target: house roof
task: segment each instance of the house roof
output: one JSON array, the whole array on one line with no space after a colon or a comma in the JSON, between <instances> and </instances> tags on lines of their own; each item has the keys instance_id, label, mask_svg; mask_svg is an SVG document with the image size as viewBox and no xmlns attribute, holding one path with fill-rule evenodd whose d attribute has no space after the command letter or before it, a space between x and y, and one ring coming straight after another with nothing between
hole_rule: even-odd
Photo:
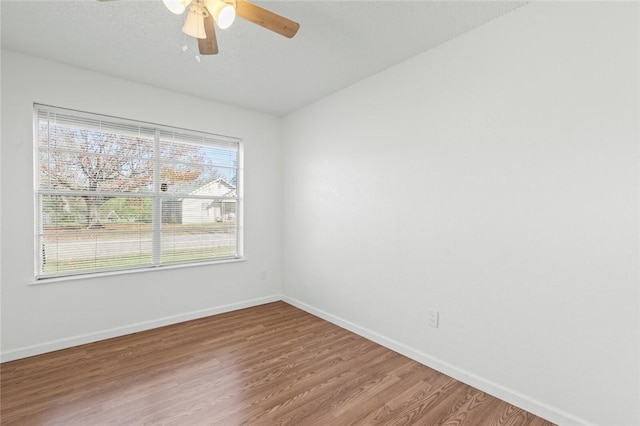
<instances>
[{"instance_id":1,"label":"house roof","mask_svg":"<svg viewBox=\"0 0 640 426\"><path fill-rule=\"evenodd\" d=\"M194 190L189 193L191 195L212 195L222 197L231 197L236 198L237 194L236 187L227 181L223 178L218 178Z\"/></svg>"}]
</instances>

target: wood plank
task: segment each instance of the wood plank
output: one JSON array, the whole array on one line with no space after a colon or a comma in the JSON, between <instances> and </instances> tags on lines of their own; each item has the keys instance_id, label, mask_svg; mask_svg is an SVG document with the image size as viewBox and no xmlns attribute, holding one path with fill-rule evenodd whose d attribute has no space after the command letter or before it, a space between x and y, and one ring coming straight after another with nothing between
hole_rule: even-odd
<instances>
[{"instance_id":1,"label":"wood plank","mask_svg":"<svg viewBox=\"0 0 640 426\"><path fill-rule=\"evenodd\" d=\"M233 425L354 425L377 424L548 426L552 424L394 352L282 302L269 304L169 326L1 364L1 425L169 424L178 425L214 424Z\"/></svg>"}]
</instances>

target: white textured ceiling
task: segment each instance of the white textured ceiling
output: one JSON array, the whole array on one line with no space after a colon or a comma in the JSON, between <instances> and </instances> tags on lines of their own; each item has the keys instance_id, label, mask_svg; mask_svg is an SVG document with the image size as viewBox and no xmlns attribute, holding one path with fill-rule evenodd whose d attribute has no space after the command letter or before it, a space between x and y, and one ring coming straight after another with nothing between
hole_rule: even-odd
<instances>
[{"instance_id":1,"label":"white textured ceiling","mask_svg":"<svg viewBox=\"0 0 640 426\"><path fill-rule=\"evenodd\" d=\"M1 0L0 4L2 48L41 57L97 72L263 112L284 115L419 53L434 47L514 9L527 2L498 1L255 1L255 3L300 23L301 27L294 39L288 39L239 19L229 29L217 31L220 54L197 58L197 42L180 31L185 17L170 13L160 0L98 2L94 0L70 1Z\"/></svg>"}]
</instances>

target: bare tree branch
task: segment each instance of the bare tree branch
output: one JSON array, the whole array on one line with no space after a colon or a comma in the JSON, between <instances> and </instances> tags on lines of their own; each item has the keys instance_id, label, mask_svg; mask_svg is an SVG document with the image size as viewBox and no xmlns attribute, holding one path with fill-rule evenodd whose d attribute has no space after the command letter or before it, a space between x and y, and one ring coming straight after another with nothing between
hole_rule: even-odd
<instances>
[{"instance_id":1,"label":"bare tree branch","mask_svg":"<svg viewBox=\"0 0 640 426\"><path fill-rule=\"evenodd\" d=\"M40 168L42 174L50 183L51 189L61 189L88 193L82 196L88 210L87 222L89 227L101 226L100 219L100 208L113 196L101 195L105 193L135 193L151 186L154 178L153 142L147 139L99 131L83 130L57 125L49 132L52 136L48 142L50 148L46 153L46 158L41 161ZM169 185L193 182L202 177L212 179L218 174L202 167L206 161L199 147L194 145L163 143L161 149L161 156L172 161L162 164L160 176L161 181Z\"/></svg>"}]
</instances>

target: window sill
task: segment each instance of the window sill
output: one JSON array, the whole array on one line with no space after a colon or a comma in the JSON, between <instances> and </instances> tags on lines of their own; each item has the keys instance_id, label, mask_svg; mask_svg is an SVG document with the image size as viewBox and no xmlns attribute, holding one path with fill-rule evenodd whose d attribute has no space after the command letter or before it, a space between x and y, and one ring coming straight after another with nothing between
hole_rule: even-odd
<instances>
[{"instance_id":1,"label":"window sill","mask_svg":"<svg viewBox=\"0 0 640 426\"><path fill-rule=\"evenodd\" d=\"M216 265L221 264L243 262L247 259L243 257L235 258L211 261L204 262L170 265L166 265L153 267L103 272L72 275L38 279L34 279L27 284L30 285L39 285L57 283L81 280L88 280L96 278L123 275L127 275L139 273L145 273L196 267Z\"/></svg>"}]
</instances>

